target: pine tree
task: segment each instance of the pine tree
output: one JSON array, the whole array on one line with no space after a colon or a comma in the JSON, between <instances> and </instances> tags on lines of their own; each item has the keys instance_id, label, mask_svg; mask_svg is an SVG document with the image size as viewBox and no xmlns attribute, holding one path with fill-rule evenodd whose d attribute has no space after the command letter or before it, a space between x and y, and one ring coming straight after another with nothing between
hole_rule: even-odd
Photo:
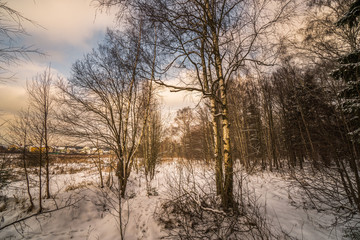
<instances>
[{"instance_id":1,"label":"pine tree","mask_svg":"<svg viewBox=\"0 0 360 240\"><path fill-rule=\"evenodd\" d=\"M340 65L332 74L335 79L344 81L345 85L344 89L339 93L339 97L342 99L341 106L342 110L349 118L349 134L353 141L360 142L360 50L358 46L353 46L350 52L339 59L338 61ZM340 27L348 27L354 29L358 27L358 22L360 15L360 0L356 0L350 7L343 17L338 20L337 25Z\"/></svg>"},{"instance_id":2,"label":"pine tree","mask_svg":"<svg viewBox=\"0 0 360 240\"><path fill-rule=\"evenodd\" d=\"M351 28L356 27L358 24L358 18L360 15L360 0L356 0L350 7L349 9L342 18L341 17L337 23L338 26L343 26L347 25Z\"/></svg>"}]
</instances>

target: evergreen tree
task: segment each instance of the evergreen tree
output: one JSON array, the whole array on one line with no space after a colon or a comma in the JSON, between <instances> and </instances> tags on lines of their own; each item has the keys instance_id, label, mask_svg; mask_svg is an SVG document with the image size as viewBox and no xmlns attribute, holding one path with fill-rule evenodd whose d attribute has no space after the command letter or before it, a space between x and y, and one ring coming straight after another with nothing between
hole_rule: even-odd
<instances>
[{"instance_id":1,"label":"evergreen tree","mask_svg":"<svg viewBox=\"0 0 360 240\"><path fill-rule=\"evenodd\" d=\"M350 52L339 59L338 61L340 65L332 74L335 79L344 81L345 85L344 89L338 94L342 100L341 107L344 112L349 118L349 133L353 140L354 141L360 142L360 73L360 50L358 45L353 46ZM341 17L337 23L338 27L348 27L353 29L358 28L358 22L360 14L360 0L356 0L342 18Z\"/></svg>"}]
</instances>

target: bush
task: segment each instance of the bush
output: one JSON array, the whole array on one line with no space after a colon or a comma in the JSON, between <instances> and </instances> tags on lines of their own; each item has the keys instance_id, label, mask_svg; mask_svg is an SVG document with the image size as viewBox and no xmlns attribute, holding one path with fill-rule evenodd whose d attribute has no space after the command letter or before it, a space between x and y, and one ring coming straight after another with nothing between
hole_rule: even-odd
<instances>
[{"instance_id":1,"label":"bush","mask_svg":"<svg viewBox=\"0 0 360 240\"><path fill-rule=\"evenodd\" d=\"M249 196L245 200L241 198L242 194L236 194L235 198L235 207L225 212L221 207L220 197L216 195L216 190L211 186L215 186L215 181L213 178L213 170L200 168L186 167L178 164L178 170L176 175L168 179L168 190L167 192L168 200L163 203L161 209L156 213L158 219L168 233L169 238L182 239L272 239L277 238L269 230L266 223L266 219L262 217L260 209L256 204L255 200ZM236 188L241 192L241 184L243 179L238 176L239 180Z\"/></svg>"}]
</instances>

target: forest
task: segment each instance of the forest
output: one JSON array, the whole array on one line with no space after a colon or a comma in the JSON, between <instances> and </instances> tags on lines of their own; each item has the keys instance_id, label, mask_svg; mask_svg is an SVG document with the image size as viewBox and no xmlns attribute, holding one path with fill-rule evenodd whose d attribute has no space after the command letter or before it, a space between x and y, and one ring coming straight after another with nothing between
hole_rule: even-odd
<instances>
[{"instance_id":1,"label":"forest","mask_svg":"<svg viewBox=\"0 0 360 240\"><path fill-rule=\"evenodd\" d=\"M15 114L12 120L0 120L0 239L7 239L250 239L360 239L360 25L360 0L93 0L92 4L99 12L115 11L117 27L107 29L104 38L81 58L72 63L70 77L57 76L50 65L26 83L27 107ZM4 41L0 40L0 84L5 85L14 80L4 75L10 66L43 54L39 48L6 46L13 36L26 34L21 24L32 21L0 0L0 34ZM195 103L170 113L162 106L167 99L159 97L165 88L172 93L184 92L195 99ZM87 150L55 151L60 146L76 146Z\"/></svg>"}]
</instances>

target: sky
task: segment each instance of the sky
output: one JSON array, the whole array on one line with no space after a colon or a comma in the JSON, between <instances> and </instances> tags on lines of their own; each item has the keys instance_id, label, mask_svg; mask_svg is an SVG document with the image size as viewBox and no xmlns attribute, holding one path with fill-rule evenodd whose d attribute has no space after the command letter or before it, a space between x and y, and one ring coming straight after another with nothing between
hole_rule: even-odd
<instances>
[{"instance_id":1,"label":"sky","mask_svg":"<svg viewBox=\"0 0 360 240\"><path fill-rule=\"evenodd\" d=\"M99 44L104 37L107 27L112 28L121 27L115 20L116 9L105 11L99 11L92 0L12 0L7 2L7 6L19 12L25 17L31 19L35 24L23 22L27 35L20 38L17 42L17 45L30 46L43 52L46 55L30 55L30 59L25 61L21 61L16 64L9 67L9 71L14 77L6 83L0 83L0 124L5 121L11 121L14 115L18 111L25 108L27 103L26 92L26 81L33 79L37 74L41 73L50 65L54 76L59 76L67 78L71 75L71 67L74 62ZM174 112L178 109L190 105L194 105L194 99L185 93L172 93L168 90L163 90L159 93L165 111ZM0 127L0 134L4 131L4 127Z\"/></svg>"}]
</instances>

